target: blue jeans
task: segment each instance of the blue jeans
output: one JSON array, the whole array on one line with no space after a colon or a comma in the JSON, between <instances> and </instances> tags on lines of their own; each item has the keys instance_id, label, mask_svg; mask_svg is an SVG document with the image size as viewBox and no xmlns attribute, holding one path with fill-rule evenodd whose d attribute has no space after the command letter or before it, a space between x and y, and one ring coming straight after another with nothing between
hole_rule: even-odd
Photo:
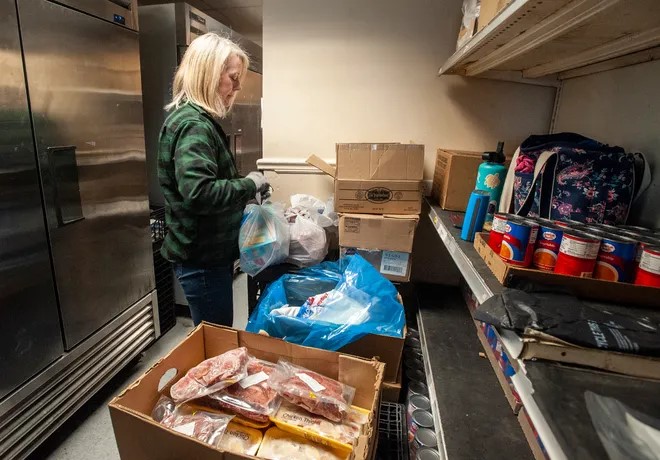
<instances>
[{"instance_id":1,"label":"blue jeans","mask_svg":"<svg viewBox=\"0 0 660 460\"><path fill-rule=\"evenodd\" d=\"M174 264L174 272L184 291L195 327L203 321L231 327L233 323L233 263L225 266L206 268L178 264Z\"/></svg>"}]
</instances>

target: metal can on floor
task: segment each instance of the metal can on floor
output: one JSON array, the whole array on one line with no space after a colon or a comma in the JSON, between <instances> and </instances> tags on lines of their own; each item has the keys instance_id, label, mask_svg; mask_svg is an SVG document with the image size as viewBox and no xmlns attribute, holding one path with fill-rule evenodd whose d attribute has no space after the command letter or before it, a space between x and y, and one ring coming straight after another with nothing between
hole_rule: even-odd
<instances>
[{"instance_id":1,"label":"metal can on floor","mask_svg":"<svg viewBox=\"0 0 660 460\"><path fill-rule=\"evenodd\" d=\"M581 277L592 277L598 254L601 240L597 237L584 232L571 230L564 231L557 260L554 271L555 273Z\"/></svg>"},{"instance_id":2,"label":"metal can on floor","mask_svg":"<svg viewBox=\"0 0 660 460\"><path fill-rule=\"evenodd\" d=\"M660 246L646 246L643 250L635 279L635 285L655 287L660 288Z\"/></svg>"},{"instance_id":3,"label":"metal can on floor","mask_svg":"<svg viewBox=\"0 0 660 460\"><path fill-rule=\"evenodd\" d=\"M415 381L410 383L408 386L408 390L407 394L406 401L410 401L411 398L416 395L420 395L428 398L429 394L427 385L422 382Z\"/></svg>"},{"instance_id":4,"label":"metal can on floor","mask_svg":"<svg viewBox=\"0 0 660 460\"><path fill-rule=\"evenodd\" d=\"M433 417L429 411L421 410L415 410L407 420L408 424L408 441L412 442L417 431L424 428L433 429L434 425Z\"/></svg>"},{"instance_id":5,"label":"metal can on floor","mask_svg":"<svg viewBox=\"0 0 660 460\"><path fill-rule=\"evenodd\" d=\"M410 419L414 411L419 410L431 411L431 404L429 398L425 396L421 395L414 395L408 400L407 405L407 420Z\"/></svg>"},{"instance_id":6,"label":"metal can on floor","mask_svg":"<svg viewBox=\"0 0 660 460\"><path fill-rule=\"evenodd\" d=\"M593 278L609 281L620 282L628 282L632 281L633 275L633 271L638 244L636 240L631 238L615 235L602 231L593 231L589 233L602 239L593 274Z\"/></svg>"},{"instance_id":7,"label":"metal can on floor","mask_svg":"<svg viewBox=\"0 0 660 460\"><path fill-rule=\"evenodd\" d=\"M430 429L424 428L420 428L415 435L413 440L410 444L411 457L416 459L416 452L424 448L429 448L433 449L437 448L438 443L436 435L434 431Z\"/></svg>"},{"instance_id":8,"label":"metal can on floor","mask_svg":"<svg viewBox=\"0 0 660 460\"><path fill-rule=\"evenodd\" d=\"M420 448L416 453L415 460L440 460L440 455L438 450L431 448Z\"/></svg>"},{"instance_id":9,"label":"metal can on floor","mask_svg":"<svg viewBox=\"0 0 660 460\"><path fill-rule=\"evenodd\" d=\"M412 359L416 359L423 360L423 356L422 353L421 348L404 348L403 355L404 362L407 360Z\"/></svg>"},{"instance_id":10,"label":"metal can on floor","mask_svg":"<svg viewBox=\"0 0 660 460\"><path fill-rule=\"evenodd\" d=\"M493 218L492 225L489 236L488 245L495 253L499 254L502 242L503 237L506 229L506 224L509 218L507 214L503 213L495 213Z\"/></svg>"},{"instance_id":11,"label":"metal can on floor","mask_svg":"<svg viewBox=\"0 0 660 460\"><path fill-rule=\"evenodd\" d=\"M526 219L521 221L508 220L502 242L500 253L501 258L509 264L524 267L528 267L531 263L539 227L535 222Z\"/></svg>"},{"instance_id":12,"label":"metal can on floor","mask_svg":"<svg viewBox=\"0 0 660 460\"><path fill-rule=\"evenodd\" d=\"M550 271L554 270L559 252L561 242L563 235L563 229L552 224L543 223L540 226L533 257L533 266L541 270Z\"/></svg>"}]
</instances>

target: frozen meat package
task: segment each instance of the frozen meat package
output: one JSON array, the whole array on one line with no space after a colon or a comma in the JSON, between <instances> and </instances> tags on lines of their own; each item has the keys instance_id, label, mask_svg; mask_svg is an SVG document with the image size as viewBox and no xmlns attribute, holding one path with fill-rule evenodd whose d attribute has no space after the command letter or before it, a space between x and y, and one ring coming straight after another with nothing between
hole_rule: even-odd
<instances>
[{"instance_id":1,"label":"frozen meat package","mask_svg":"<svg viewBox=\"0 0 660 460\"><path fill-rule=\"evenodd\" d=\"M170 394L175 403L179 404L214 393L228 387L241 380L247 376L247 365L249 358L248 351L244 346L226 352L218 356L207 359L191 369L178 381L171 387Z\"/></svg>"},{"instance_id":2,"label":"frozen meat package","mask_svg":"<svg viewBox=\"0 0 660 460\"><path fill-rule=\"evenodd\" d=\"M295 459L316 460L343 460L349 456L328 447L316 444L302 437L282 431L279 428L273 427L266 432L258 452L257 457L271 460L291 460Z\"/></svg>"},{"instance_id":3,"label":"frozen meat package","mask_svg":"<svg viewBox=\"0 0 660 460\"><path fill-rule=\"evenodd\" d=\"M355 392L354 388L330 378L280 359L274 371L269 378L268 384L281 396L286 400L305 409L310 412L324 417L335 422L340 422L345 419L354 396Z\"/></svg>"},{"instance_id":4,"label":"frozen meat package","mask_svg":"<svg viewBox=\"0 0 660 460\"><path fill-rule=\"evenodd\" d=\"M222 414L208 412L191 407L185 404L175 407L170 399L162 395L152 413L152 417L158 422L167 427L172 429L177 432L195 438L212 446L217 447L223 436L227 427L233 416Z\"/></svg>"},{"instance_id":5,"label":"frozen meat package","mask_svg":"<svg viewBox=\"0 0 660 460\"><path fill-rule=\"evenodd\" d=\"M250 357L247 366L247 376L238 382L222 390L211 394L205 399L204 403L214 408L229 410L248 419L260 422L268 422L270 416L277 411L281 399L275 390L270 387L268 380L275 369L275 364L252 357Z\"/></svg>"}]
</instances>

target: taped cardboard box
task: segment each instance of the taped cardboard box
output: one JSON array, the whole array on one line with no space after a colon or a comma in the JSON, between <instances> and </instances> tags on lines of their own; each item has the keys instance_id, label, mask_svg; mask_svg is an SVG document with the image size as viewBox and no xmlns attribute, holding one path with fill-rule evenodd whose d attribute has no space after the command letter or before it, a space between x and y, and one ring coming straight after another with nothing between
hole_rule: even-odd
<instances>
[{"instance_id":1,"label":"taped cardboard box","mask_svg":"<svg viewBox=\"0 0 660 460\"><path fill-rule=\"evenodd\" d=\"M407 252L391 251L386 250L346 247L340 246L340 257L357 254L363 257L387 279L396 282L408 282L410 278L412 262L412 254Z\"/></svg>"},{"instance_id":2,"label":"taped cardboard box","mask_svg":"<svg viewBox=\"0 0 660 460\"><path fill-rule=\"evenodd\" d=\"M454 211L465 211L471 193L475 187L478 168L482 161L482 152L457 151L438 149L437 154L433 182L432 195L443 209Z\"/></svg>"},{"instance_id":3,"label":"taped cardboard box","mask_svg":"<svg viewBox=\"0 0 660 460\"><path fill-rule=\"evenodd\" d=\"M415 144L384 143L337 143L336 150L337 171L335 176L339 179L370 180L406 180L419 181L423 179L424 161L424 146Z\"/></svg>"},{"instance_id":4,"label":"taped cardboard box","mask_svg":"<svg viewBox=\"0 0 660 460\"><path fill-rule=\"evenodd\" d=\"M335 211L342 212L372 214L404 214L411 215L420 213L422 208L423 191L421 180L362 180L337 178L338 170L313 154L307 159L307 163L316 167L327 174L335 178Z\"/></svg>"},{"instance_id":5,"label":"taped cardboard box","mask_svg":"<svg viewBox=\"0 0 660 460\"><path fill-rule=\"evenodd\" d=\"M412 253L415 231L419 220L419 216L393 215L370 215L349 213L340 215L339 226L339 245L346 247L355 247L367 249L376 249Z\"/></svg>"},{"instance_id":6,"label":"taped cardboard box","mask_svg":"<svg viewBox=\"0 0 660 460\"><path fill-rule=\"evenodd\" d=\"M203 323L176 347L113 400L109 404L112 423L121 459L145 459L150 458L167 459L226 460L253 458L253 457L220 451L198 440L166 428L153 420L150 415L159 397L159 382L167 372L165 390L184 375L191 368L204 360L240 346L246 346L250 353L258 358L273 362L282 357L296 364L338 380L356 388L353 404L369 410L371 415L364 434L360 436L354 449L352 459L375 459L375 440L377 436L377 419L384 364L374 360L368 360L340 353L295 345L278 339Z\"/></svg>"},{"instance_id":7,"label":"taped cardboard box","mask_svg":"<svg viewBox=\"0 0 660 460\"><path fill-rule=\"evenodd\" d=\"M511 0L480 0L480 10L479 15L477 21L477 31L480 31L484 28L507 6L513 1Z\"/></svg>"}]
</instances>

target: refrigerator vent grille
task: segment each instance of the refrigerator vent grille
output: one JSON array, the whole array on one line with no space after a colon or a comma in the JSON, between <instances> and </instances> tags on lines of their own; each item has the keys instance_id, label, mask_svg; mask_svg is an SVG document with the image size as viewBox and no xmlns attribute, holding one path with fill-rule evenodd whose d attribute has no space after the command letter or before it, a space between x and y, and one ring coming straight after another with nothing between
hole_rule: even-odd
<instances>
[{"instance_id":1,"label":"refrigerator vent grille","mask_svg":"<svg viewBox=\"0 0 660 460\"><path fill-rule=\"evenodd\" d=\"M104 339L81 355L68 366L24 400L0 421L0 458L5 459L24 458L38 446L39 442L54 431L118 372L154 340L156 334L154 326L153 307L150 303L140 309L127 321L120 325Z\"/></svg>"}]
</instances>

